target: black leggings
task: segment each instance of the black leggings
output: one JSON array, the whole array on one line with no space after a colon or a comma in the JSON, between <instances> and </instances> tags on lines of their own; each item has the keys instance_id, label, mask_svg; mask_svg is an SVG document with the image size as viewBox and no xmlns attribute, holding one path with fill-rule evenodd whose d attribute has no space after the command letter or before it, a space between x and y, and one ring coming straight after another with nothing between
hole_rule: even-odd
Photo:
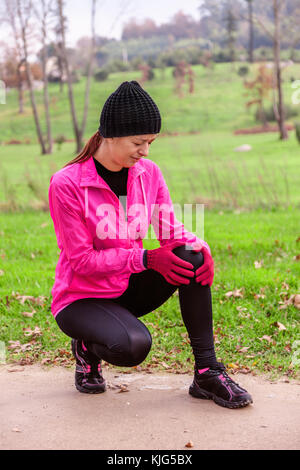
<instances>
[{"instance_id":1,"label":"black leggings","mask_svg":"<svg viewBox=\"0 0 300 470\"><path fill-rule=\"evenodd\" d=\"M75 301L58 313L56 320L61 330L71 338L82 339L87 348L95 355L109 363L119 366L134 366L140 364L147 356L151 348L152 340L150 332L138 318L154 310L163 304L179 288L179 300L182 317L190 338L195 357L198 361L198 367L209 365L207 361L215 361L213 338L213 330L211 296L210 286L197 284L193 278L189 285L176 286L167 282L161 274L151 269L148 269L140 273L135 273L130 276L128 288L120 297L111 299L95 298L86 298ZM193 264L195 270L203 264L203 255L185 249L185 245L176 248L172 251L181 258ZM201 363L204 355L205 362Z\"/></svg>"}]
</instances>

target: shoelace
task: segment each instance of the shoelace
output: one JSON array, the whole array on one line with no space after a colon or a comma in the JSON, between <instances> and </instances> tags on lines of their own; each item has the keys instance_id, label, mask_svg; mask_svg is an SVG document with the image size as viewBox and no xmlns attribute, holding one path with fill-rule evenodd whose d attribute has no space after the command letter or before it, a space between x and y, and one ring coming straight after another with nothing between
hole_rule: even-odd
<instances>
[{"instance_id":1,"label":"shoelace","mask_svg":"<svg viewBox=\"0 0 300 470\"><path fill-rule=\"evenodd\" d=\"M221 363L217 363L219 364L213 369L211 369L211 371L215 371L217 376L221 374L224 378L226 383L230 385L232 384L233 385L240 387L237 383L233 381L226 371L226 370L225 366Z\"/></svg>"}]
</instances>

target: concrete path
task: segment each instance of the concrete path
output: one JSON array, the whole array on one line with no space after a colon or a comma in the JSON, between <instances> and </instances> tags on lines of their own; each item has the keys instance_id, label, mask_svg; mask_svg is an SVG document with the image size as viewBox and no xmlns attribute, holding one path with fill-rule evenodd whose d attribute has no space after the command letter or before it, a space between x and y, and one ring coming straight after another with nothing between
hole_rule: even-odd
<instances>
[{"instance_id":1,"label":"concrete path","mask_svg":"<svg viewBox=\"0 0 300 470\"><path fill-rule=\"evenodd\" d=\"M211 401L195 399L187 393L192 377L187 375L131 373L125 374L109 368L104 373L109 389L101 395L90 395L79 393L75 388L72 370L58 367L44 368L38 365L24 366L0 365L0 449L51 449L158 450L248 449L300 449L300 388L298 383L285 383L282 379L273 384L262 377L247 375L234 375L234 379L248 390L253 396L254 404L242 409L230 410L218 406ZM185 445L191 441L193 446L189 449Z\"/></svg>"}]
</instances>

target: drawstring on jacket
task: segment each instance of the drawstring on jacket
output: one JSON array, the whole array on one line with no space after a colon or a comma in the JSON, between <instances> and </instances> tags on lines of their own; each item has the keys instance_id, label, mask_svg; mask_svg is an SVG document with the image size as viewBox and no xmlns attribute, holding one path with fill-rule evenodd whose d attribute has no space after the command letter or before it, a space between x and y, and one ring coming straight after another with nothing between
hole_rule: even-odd
<instances>
[{"instance_id":1,"label":"drawstring on jacket","mask_svg":"<svg viewBox=\"0 0 300 470\"><path fill-rule=\"evenodd\" d=\"M87 218L89 217L88 206L88 187L85 187L85 217Z\"/></svg>"}]
</instances>

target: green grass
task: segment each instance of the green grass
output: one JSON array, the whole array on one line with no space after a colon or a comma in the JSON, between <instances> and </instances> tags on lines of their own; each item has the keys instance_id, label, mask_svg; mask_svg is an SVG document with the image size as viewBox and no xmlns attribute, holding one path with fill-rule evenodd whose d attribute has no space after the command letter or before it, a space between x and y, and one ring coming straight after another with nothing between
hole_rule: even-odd
<instances>
[{"instance_id":1,"label":"green grass","mask_svg":"<svg viewBox=\"0 0 300 470\"><path fill-rule=\"evenodd\" d=\"M233 130L255 125L252 112L246 110L242 80L228 64L218 64L212 72L200 66L193 68L196 75L195 94L180 99L173 94L172 69L167 69L164 81L157 72L156 79L145 86L159 106L163 117L163 135L153 144L149 158L158 163L168 184L174 204L199 203L205 205L204 237L210 244L215 262L215 280L212 288L215 341L218 358L234 369L269 372L273 374L286 373L295 377L300 369L293 361L293 344L299 337L299 311L293 303L293 296L299 292L299 213L300 203L299 182L299 146L293 132L288 141L280 142L277 133L235 136ZM69 339L59 329L50 311L51 295L58 255L55 233L47 207L49 182L51 175L74 157L74 143L65 143L59 151L55 145L53 155L41 156L39 147L36 143L35 130L27 96L24 116L17 115L17 94L13 91L7 95L7 105L0 107L0 141L29 139L32 145L4 145L0 148L0 341L5 342L8 361L72 364ZM193 367L192 354L180 313L178 297L175 293L164 305L143 318L153 337L152 350L140 369L161 368L177 372L191 372ZM98 127L100 111L105 99L121 81L139 78L139 72L111 74L107 82L93 84L86 137L90 137ZM69 139L73 138L66 87L60 96L57 85L50 85L53 136L63 134ZM284 91L286 102L291 103L292 90L289 77L300 78L299 64L284 70ZM74 85L77 110L82 108L84 81ZM243 144L251 144L252 151L240 153L233 150ZM157 248L158 241L145 239L144 248ZM34 297L22 304L17 293ZM42 95L37 93L37 100L42 113ZM32 319L21 314L34 310ZM236 297L225 294L235 290ZM44 211L34 210L42 207Z\"/></svg>"},{"instance_id":2,"label":"green grass","mask_svg":"<svg viewBox=\"0 0 300 470\"><path fill-rule=\"evenodd\" d=\"M160 136L152 145L149 157L158 163L162 170L169 187L174 203L180 204L197 202L206 204L208 208L214 207L231 209L236 208L246 208L251 209L262 208L300 206L299 177L300 162L299 157L299 145L293 135L286 141L279 141L276 134L259 134L248 136L235 136L225 132L208 132L202 135L183 135L171 137ZM55 147L52 155L40 156L38 145L0 146L0 203L9 206L9 201L14 200L21 210L33 206L40 198L46 202L50 176L72 158L73 144L65 143L60 151ZM245 143L250 144L253 149L248 152L237 152L233 149ZM31 190L26 173L30 175L34 187Z\"/></svg>"},{"instance_id":3,"label":"green grass","mask_svg":"<svg viewBox=\"0 0 300 470\"><path fill-rule=\"evenodd\" d=\"M163 79L158 69L154 80L144 85L159 107L163 118L162 132L205 132L211 130L229 131L255 125L254 116L254 109L247 110L245 103L250 100L245 95L243 80L236 72L241 64L237 63L232 68L232 64L216 64L213 70L207 69L202 66L192 66L195 74L195 93L189 94L186 89L184 98L179 98L174 92L174 80L172 76L173 67L167 68ZM12 139L29 140L33 143L37 141L28 93L25 93L25 115L18 115L18 97L16 91L7 92L6 105L0 106L0 141L8 141ZM139 80L141 76L141 71L132 71L111 74L106 82L93 82L91 87L89 112L85 138L90 137L98 128L101 109L109 94L113 92L123 80ZM51 105L52 128L54 138L62 134L69 139L74 138L71 120L67 86L60 93L58 84L49 84L49 90ZM291 86L290 78L300 79L300 65L296 64L283 70L283 87L285 102L291 106L292 93L296 91ZM85 82L84 78L79 82L73 85L75 104L79 122L81 122L83 109ZM45 133L45 121L42 92L36 92L36 99L43 129ZM250 66L251 72L248 78L254 77L258 64ZM265 106L271 106L271 101L267 99Z\"/></svg>"},{"instance_id":4,"label":"green grass","mask_svg":"<svg viewBox=\"0 0 300 470\"><path fill-rule=\"evenodd\" d=\"M275 373L282 372L296 377L299 368L292 365L293 343L299 336L299 311L293 304L285 305L287 299L298 292L300 264L294 259L299 252L298 232L299 211L288 210L271 212L255 211L248 213L220 213L212 210L205 214L205 238L211 246L215 262L216 275L212 289L216 348L218 358L231 367ZM48 213L28 212L21 214L1 214L0 253L2 275L0 279L0 339L9 347L9 341L18 341L22 344L27 344L28 350L18 354L13 350L7 350L8 360L21 359L21 364L36 360L54 363L64 363L69 360L70 350L69 345L70 341L59 329L50 311L50 296L58 254L52 221ZM158 362L164 362L160 367L181 372L191 371L193 364L191 351L180 313L178 297L175 293L163 306L142 318L154 337L152 351L141 367L158 367ZM16 298L17 293L37 298L44 297L44 305L40 306L27 300L23 306ZM26 327L33 331L36 327L40 328L41 336L26 336ZM225 293L240 289L241 297L226 297ZM157 241L144 240L144 248L157 247ZM21 313L36 310L32 318L26 318ZM281 330L276 326L276 322L283 324L287 330ZM255 261L263 262L261 268L255 268Z\"/></svg>"}]
</instances>

